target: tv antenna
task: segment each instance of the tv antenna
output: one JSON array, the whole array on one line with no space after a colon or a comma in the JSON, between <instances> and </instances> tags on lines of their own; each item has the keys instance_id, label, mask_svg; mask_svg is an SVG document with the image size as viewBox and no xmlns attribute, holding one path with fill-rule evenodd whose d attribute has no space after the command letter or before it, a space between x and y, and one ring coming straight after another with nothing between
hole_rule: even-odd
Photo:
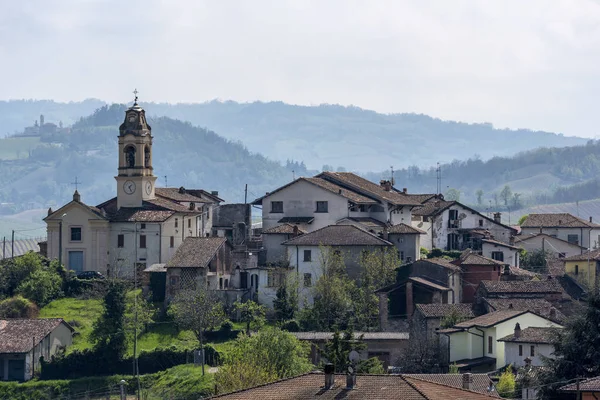
<instances>
[{"instance_id":1,"label":"tv antenna","mask_svg":"<svg viewBox=\"0 0 600 400\"><path fill-rule=\"evenodd\" d=\"M436 171L437 189L437 194L441 194L442 184L442 179L441 166L439 162L438 161Z\"/></svg>"},{"instance_id":2,"label":"tv antenna","mask_svg":"<svg viewBox=\"0 0 600 400\"><path fill-rule=\"evenodd\" d=\"M394 174L394 167L392 166L390 166L391 172L391 185L393 186L395 185Z\"/></svg>"}]
</instances>

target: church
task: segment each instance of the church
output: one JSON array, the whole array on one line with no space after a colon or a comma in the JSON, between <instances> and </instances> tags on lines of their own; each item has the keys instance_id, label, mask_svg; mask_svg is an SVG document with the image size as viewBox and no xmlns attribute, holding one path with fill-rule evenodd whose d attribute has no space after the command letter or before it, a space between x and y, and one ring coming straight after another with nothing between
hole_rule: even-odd
<instances>
[{"instance_id":1,"label":"church","mask_svg":"<svg viewBox=\"0 0 600 400\"><path fill-rule=\"evenodd\" d=\"M133 106L126 110L124 122L119 126L118 147L118 166L116 180L116 197L95 206L85 204L76 189L72 201L55 211L49 210L44 220L47 225L47 254L50 259L58 259L68 269L80 273L86 271L98 271L108 277L132 278L135 269L138 273L155 264L166 264L187 237L209 237L212 229L212 212L223 200L218 197L218 192L209 192L199 189L171 188L157 188L152 165L152 151L153 139L151 127L147 122L144 109L138 105L136 96Z\"/></svg>"}]
</instances>

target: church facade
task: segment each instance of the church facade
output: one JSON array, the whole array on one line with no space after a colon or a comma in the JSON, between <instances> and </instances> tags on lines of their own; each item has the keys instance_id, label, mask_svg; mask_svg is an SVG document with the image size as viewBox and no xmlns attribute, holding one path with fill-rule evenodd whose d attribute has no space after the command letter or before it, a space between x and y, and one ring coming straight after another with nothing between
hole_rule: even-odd
<instances>
[{"instance_id":1,"label":"church facade","mask_svg":"<svg viewBox=\"0 0 600 400\"><path fill-rule=\"evenodd\" d=\"M212 227L212 212L223 200L219 198L217 192L208 192L200 189L170 188L157 188L152 165L152 147L153 137L143 109L138 105L137 101L125 112L125 119L119 128L118 145L119 158L116 180L116 196L94 207L83 203L77 189L73 196L73 200L55 211L49 210L45 221L47 225L48 258L59 259L67 268L78 273L86 271L98 271L109 277L132 277L134 269L140 272L153 264L166 264L187 237L209 237Z\"/></svg>"}]
</instances>

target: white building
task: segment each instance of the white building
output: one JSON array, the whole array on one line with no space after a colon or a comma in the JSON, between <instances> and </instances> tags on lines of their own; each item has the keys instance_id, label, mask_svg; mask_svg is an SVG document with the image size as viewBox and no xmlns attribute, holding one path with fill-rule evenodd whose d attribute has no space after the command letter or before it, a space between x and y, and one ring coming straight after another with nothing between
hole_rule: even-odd
<instances>
[{"instance_id":1,"label":"white building","mask_svg":"<svg viewBox=\"0 0 600 400\"><path fill-rule=\"evenodd\" d=\"M210 216L214 207L221 201L215 193L209 193L202 190L187 190L183 188L156 188L152 164L152 141L151 128L147 123L144 110L135 103L126 113L125 120L119 129L118 152L117 196L94 207L84 204L76 190L71 202L55 211L49 210L48 215L44 220L47 224L48 258L57 258L69 269L79 273L83 271L98 271L109 276L133 276L134 267L140 272L152 264L164 264L171 258L180 244L189 236L206 236L211 230Z\"/></svg>"},{"instance_id":2,"label":"white building","mask_svg":"<svg viewBox=\"0 0 600 400\"><path fill-rule=\"evenodd\" d=\"M556 258L565 258L582 254L586 252L586 248L574 243L569 243L568 241L542 233L535 234L522 234L515 237L515 246L523 249L528 252L539 251L543 251L551 255Z\"/></svg>"},{"instance_id":3,"label":"white building","mask_svg":"<svg viewBox=\"0 0 600 400\"><path fill-rule=\"evenodd\" d=\"M558 328L536 327L529 327L521 330L520 324L516 322L513 333L499 339L498 342L504 342L504 360L506 364L510 364L517 368L528 365L535 366L543 366L543 358L553 358L554 348L552 341L555 334Z\"/></svg>"},{"instance_id":4,"label":"white building","mask_svg":"<svg viewBox=\"0 0 600 400\"><path fill-rule=\"evenodd\" d=\"M598 248L600 243L600 225L593 223L591 218L587 221L567 213L558 213L554 214L529 214L521 226L521 236L533 235L541 233L566 241L572 244L581 246L584 248Z\"/></svg>"},{"instance_id":5,"label":"white building","mask_svg":"<svg viewBox=\"0 0 600 400\"><path fill-rule=\"evenodd\" d=\"M510 244L488 239L481 239L481 255L494 260L499 261L514 267L518 268L520 264L519 259L519 248Z\"/></svg>"}]
</instances>

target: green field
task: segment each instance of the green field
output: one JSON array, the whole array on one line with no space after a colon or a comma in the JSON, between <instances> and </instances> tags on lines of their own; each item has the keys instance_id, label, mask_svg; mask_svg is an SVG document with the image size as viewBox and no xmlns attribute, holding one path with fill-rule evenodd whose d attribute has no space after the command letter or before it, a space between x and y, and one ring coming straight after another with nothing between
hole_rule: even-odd
<instances>
[{"instance_id":1,"label":"green field","mask_svg":"<svg viewBox=\"0 0 600 400\"><path fill-rule=\"evenodd\" d=\"M0 139L0 160L13 160L23 158L27 158L29 151L39 145L40 141L40 137L12 137L10 138L6 138Z\"/></svg>"}]
</instances>

